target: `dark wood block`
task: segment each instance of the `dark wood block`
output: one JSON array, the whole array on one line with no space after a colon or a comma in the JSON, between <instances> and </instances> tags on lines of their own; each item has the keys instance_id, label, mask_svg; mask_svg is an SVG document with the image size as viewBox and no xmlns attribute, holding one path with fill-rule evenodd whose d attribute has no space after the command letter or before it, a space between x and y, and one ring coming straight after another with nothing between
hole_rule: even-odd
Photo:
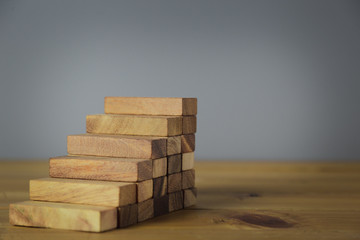
<instances>
[{"instance_id":1,"label":"dark wood block","mask_svg":"<svg viewBox=\"0 0 360 240\"><path fill-rule=\"evenodd\" d=\"M153 197L156 198L163 196L167 194L167 176L162 176L164 177L154 178L153 181Z\"/></svg>"},{"instance_id":2,"label":"dark wood block","mask_svg":"<svg viewBox=\"0 0 360 240\"><path fill-rule=\"evenodd\" d=\"M154 217L162 215L169 213L169 197L168 195L164 195L164 196L158 198L154 198Z\"/></svg>"},{"instance_id":3,"label":"dark wood block","mask_svg":"<svg viewBox=\"0 0 360 240\"><path fill-rule=\"evenodd\" d=\"M169 193L169 212L175 211L184 208L184 202L183 191L177 191L179 192Z\"/></svg>"},{"instance_id":4,"label":"dark wood block","mask_svg":"<svg viewBox=\"0 0 360 240\"><path fill-rule=\"evenodd\" d=\"M167 165L168 169L167 168L167 173L170 174L176 173L181 171L182 161L182 154L175 154L177 155L172 155L167 157L167 161L168 161Z\"/></svg>"}]
</instances>

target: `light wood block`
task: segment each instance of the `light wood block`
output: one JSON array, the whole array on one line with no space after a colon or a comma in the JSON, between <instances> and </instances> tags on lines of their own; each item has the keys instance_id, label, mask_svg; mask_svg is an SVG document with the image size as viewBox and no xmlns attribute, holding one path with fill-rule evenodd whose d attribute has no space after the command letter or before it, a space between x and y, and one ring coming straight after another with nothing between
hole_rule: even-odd
<instances>
[{"instance_id":1,"label":"light wood block","mask_svg":"<svg viewBox=\"0 0 360 240\"><path fill-rule=\"evenodd\" d=\"M181 172L179 173L172 174L167 176L168 182L168 193L176 192L181 190L182 188L182 184L181 177L182 179L182 174Z\"/></svg>"},{"instance_id":2,"label":"light wood block","mask_svg":"<svg viewBox=\"0 0 360 240\"><path fill-rule=\"evenodd\" d=\"M138 203L138 222L141 222L149 219L154 217L154 199L148 199L148 200L141 202Z\"/></svg>"},{"instance_id":3,"label":"light wood block","mask_svg":"<svg viewBox=\"0 0 360 240\"><path fill-rule=\"evenodd\" d=\"M138 205L136 204L131 204L133 205L129 205L118 208L118 228L123 228L137 223L138 211Z\"/></svg>"},{"instance_id":4,"label":"light wood block","mask_svg":"<svg viewBox=\"0 0 360 240\"><path fill-rule=\"evenodd\" d=\"M181 145L182 153L194 152L195 150L195 134L188 134L186 135L181 135Z\"/></svg>"},{"instance_id":5,"label":"light wood block","mask_svg":"<svg viewBox=\"0 0 360 240\"><path fill-rule=\"evenodd\" d=\"M9 209L9 216L10 224L15 225L52 228L71 230L87 231L92 232L101 232L112 229L117 228L117 209L113 207L109 207L85 205L62 203L31 201L26 201L24 202L10 204Z\"/></svg>"},{"instance_id":6,"label":"light wood block","mask_svg":"<svg viewBox=\"0 0 360 240\"><path fill-rule=\"evenodd\" d=\"M99 114L97 115L88 115L86 118L86 127L87 133L104 134L136 135L149 136L170 136L181 135L183 131L183 127L182 124L183 120L181 116L157 116L135 115L127 115L105 114ZM191 131L193 127L193 123L190 119L194 117L190 117L186 122L185 120L187 130Z\"/></svg>"},{"instance_id":7,"label":"light wood block","mask_svg":"<svg viewBox=\"0 0 360 240\"><path fill-rule=\"evenodd\" d=\"M183 129L182 134L189 134L196 133L197 127L197 120L196 116L184 116L183 119L183 124L182 122Z\"/></svg>"},{"instance_id":8,"label":"light wood block","mask_svg":"<svg viewBox=\"0 0 360 240\"><path fill-rule=\"evenodd\" d=\"M190 188L195 187L195 170L193 169L185 171L182 172L182 189L186 189Z\"/></svg>"},{"instance_id":9,"label":"light wood block","mask_svg":"<svg viewBox=\"0 0 360 240\"><path fill-rule=\"evenodd\" d=\"M167 157L168 163L168 174L171 174L176 173L181 171L182 158L182 154L175 154L177 155L172 155Z\"/></svg>"},{"instance_id":10,"label":"light wood block","mask_svg":"<svg viewBox=\"0 0 360 240\"><path fill-rule=\"evenodd\" d=\"M184 198L184 208L192 206L196 204L197 196L197 188L191 188L189 189L185 189L183 190Z\"/></svg>"},{"instance_id":11,"label":"light wood block","mask_svg":"<svg viewBox=\"0 0 360 240\"><path fill-rule=\"evenodd\" d=\"M148 180L136 183L137 185L137 202L141 202L151 198L153 197L153 180L151 179L149 180Z\"/></svg>"},{"instance_id":12,"label":"light wood block","mask_svg":"<svg viewBox=\"0 0 360 240\"><path fill-rule=\"evenodd\" d=\"M105 113L118 114L124 114L147 115L197 115L197 98L163 98L141 97L105 97L105 102L104 107Z\"/></svg>"},{"instance_id":13,"label":"light wood block","mask_svg":"<svg viewBox=\"0 0 360 240\"><path fill-rule=\"evenodd\" d=\"M162 176L164 177L161 177L153 179L153 196L154 198L158 198L167 194L167 176Z\"/></svg>"},{"instance_id":14,"label":"light wood block","mask_svg":"<svg viewBox=\"0 0 360 240\"><path fill-rule=\"evenodd\" d=\"M136 184L132 183L117 182L95 181L72 179L48 178L44 178L40 179L30 180L30 199L32 200L56 202L84 204L115 207L132 204L136 202Z\"/></svg>"},{"instance_id":15,"label":"light wood block","mask_svg":"<svg viewBox=\"0 0 360 240\"><path fill-rule=\"evenodd\" d=\"M184 208L184 204L183 191L176 191L178 192L169 193L169 212L175 211Z\"/></svg>"},{"instance_id":16,"label":"light wood block","mask_svg":"<svg viewBox=\"0 0 360 240\"><path fill-rule=\"evenodd\" d=\"M168 137L167 140L167 156L181 153L181 136L174 136L172 137Z\"/></svg>"},{"instance_id":17,"label":"light wood block","mask_svg":"<svg viewBox=\"0 0 360 240\"><path fill-rule=\"evenodd\" d=\"M132 182L142 181L151 179L153 174L152 165L152 159L140 159L118 158L112 158L88 156L63 156L59 157L50 158L49 165L49 173L51 177L64 178L71 178L95 180L117 181Z\"/></svg>"},{"instance_id":18,"label":"light wood block","mask_svg":"<svg viewBox=\"0 0 360 240\"><path fill-rule=\"evenodd\" d=\"M167 173L167 159L166 157L164 158L154 159L153 162L153 178L156 178L161 176L165 176Z\"/></svg>"},{"instance_id":19,"label":"light wood block","mask_svg":"<svg viewBox=\"0 0 360 240\"><path fill-rule=\"evenodd\" d=\"M68 141L67 146L69 154L76 155L84 155L99 156L110 157L154 159L164 157L166 156L166 138L147 137L143 136L110 135L82 134L79 135L69 135L67 139Z\"/></svg>"},{"instance_id":20,"label":"light wood block","mask_svg":"<svg viewBox=\"0 0 360 240\"><path fill-rule=\"evenodd\" d=\"M189 170L194 168L194 152L190 152L188 153L183 153L182 156L182 171Z\"/></svg>"},{"instance_id":21,"label":"light wood block","mask_svg":"<svg viewBox=\"0 0 360 240\"><path fill-rule=\"evenodd\" d=\"M169 197L168 195L164 195L164 196L158 198L154 198L154 217L160 216L165 214L169 213Z\"/></svg>"}]
</instances>

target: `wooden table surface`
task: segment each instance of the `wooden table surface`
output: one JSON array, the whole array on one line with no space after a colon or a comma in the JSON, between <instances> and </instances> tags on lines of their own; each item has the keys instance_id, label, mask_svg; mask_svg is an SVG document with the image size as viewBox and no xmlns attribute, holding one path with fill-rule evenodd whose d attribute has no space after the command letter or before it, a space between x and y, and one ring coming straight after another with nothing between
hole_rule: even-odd
<instances>
[{"instance_id":1,"label":"wooden table surface","mask_svg":"<svg viewBox=\"0 0 360 240\"><path fill-rule=\"evenodd\" d=\"M65 239L162 239L166 240L185 239L334 239L360 239L360 163L353 162L349 163L322 162L318 163L304 162L232 162L218 161L214 162L198 161L195 166L196 172L196 183L199 190L198 203L195 207L159 217L125 229L111 231L103 233L91 233L50 229L15 227L8 224L8 207L9 203L28 199L28 181L33 178L46 177L48 173L48 161L21 161L5 162L1 161L0 166L0 239L44 239L48 240Z\"/></svg>"}]
</instances>

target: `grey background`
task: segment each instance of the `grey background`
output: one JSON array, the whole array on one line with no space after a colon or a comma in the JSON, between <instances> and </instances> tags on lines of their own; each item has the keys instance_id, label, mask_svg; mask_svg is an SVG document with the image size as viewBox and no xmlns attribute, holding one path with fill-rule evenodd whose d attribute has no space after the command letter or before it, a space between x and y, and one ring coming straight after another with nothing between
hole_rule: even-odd
<instances>
[{"instance_id":1,"label":"grey background","mask_svg":"<svg viewBox=\"0 0 360 240\"><path fill-rule=\"evenodd\" d=\"M85 132L85 115L103 112L103 96L155 96L198 97L198 128L196 157L203 159L308 159L312 160L331 159L339 160L360 159L360 1L201 1L197 0L181 1L99 1L0 0L0 157L4 159L15 158L44 158L66 154L66 135Z\"/></svg>"}]
</instances>

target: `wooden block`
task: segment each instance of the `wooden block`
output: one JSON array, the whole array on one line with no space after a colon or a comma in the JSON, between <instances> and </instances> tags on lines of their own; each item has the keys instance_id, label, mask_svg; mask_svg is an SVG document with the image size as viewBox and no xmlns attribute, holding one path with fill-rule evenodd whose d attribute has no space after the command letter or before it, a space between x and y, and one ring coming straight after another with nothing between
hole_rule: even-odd
<instances>
[{"instance_id":1,"label":"wooden block","mask_svg":"<svg viewBox=\"0 0 360 240\"><path fill-rule=\"evenodd\" d=\"M169 212L175 211L184 208L184 205L183 191L176 191L178 192L169 193Z\"/></svg>"},{"instance_id":2,"label":"wooden block","mask_svg":"<svg viewBox=\"0 0 360 240\"><path fill-rule=\"evenodd\" d=\"M147 180L152 178L153 171L152 168L152 159L140 159L118 158L95 157L91 156L63 156L61 157L50 158L49 165L49 173L51 177L64 178L71 178L95 180L117 181L134 182Z\"/></svg>"},{"instance_id":3,"label":"wooden block","mask_svg":"<svg viewBox=\"0 0 360 240\"><path fill-rule=\"evenodd\" d=\"M105 102L104 107L105 113L118 114L126 114L149 115L197 115L197 98L162 98L140 97L105 97Z\"/></svg>"},{"instance_id":4,"label":"wooden block","mask_svg":"<svg viewBox=\"0 0 360 240\"><path fill-rule=\"evenodd\" d=\"M185 189L195 187L195 170L193 169L185 171L182 172L182 189Z\"/></svg>"},{"instance_id":5,"label":"wooden block","mask_svg":"<svg viewBox=\"0 0 360 240\"><path fill-rule=\"evenodd\" d=\"M67 146L69 154L76 155L86 155L97 156L112 157L135 158L154 159L164 157L166 156L166 138L138 136L114 135L79 134L81 135L69 135L67 139L68 141Z\"/></svg>"},{"instance_id":6,"label":"wooden block","mask_svg":"<svg viewBox=\"0 0 360 240\"><path fill-rule=\"evenodd\" d=\"M183 153L182 156L182 171L189 170L194 168L194 152L190 152L188 153Z\"/></svg>"},{"instance_id":7,"label":"wooden block","mask_svg":"<svg viewBox=\"0 0 360 240\"><path fill-rule=\"evenodd\" d=\"M168 175L167 180L168 178L168 193L176 192L181 190L182 188L182 183L181 178L182 176L181 171L180 173L176 173L174 174Z\"/></svg>"},{"instance_id":8,"label":"wooden block","mask_svg":"<svg viewBox=\"0 0 360 240\"><path fill-rule=\"evenodd\" d=\"M189 188L191 189L186 189L182 190L184 191L183 195L184 193L184 208L192 206L196 204L197 194L197 188Z\"/></svg>"},{"instance_id":9,"label":"wooden block","mask_svg":"<svg viewBox=\"0 0 360 240\"><path fill-rule=\"evenodd\" d=\"M138 222L141 222L149 219L154 217L154 200L153 198L145 201L141 202L138 203Z\"/></svg>"},{"instance_id":10,"label":"wooden block","mask_svg":"<svg viewBox=\"0 0 360 240\"><path fill-rule=\"evenodd\" d=\"M153 180L151 179L149 180L148 180L136 183L137 185L137 202L141 202L151 198L153 197Z\"/></svg>"},{"instance_id":11,"label":"wooden block","mask_svg":"<svg viewBox=\"0 0 360 240\"><path fill-rule=\"evenodd\" d=\"M193 152L195 151L195 134L188 134L186 135L181 135L181 145L182 153Z\"/></svg>"},{"instance_id":12,"label":"wooden block","mask_svg":"<svg viewBox=\"0 0 360 240\"><path fill-rule=\"evenodd\" d=\"M174 136L172 137L168 137L167 140L167 156L181 153L181 136Z\"/></svg>"},{"instance_id":13,"label":"wooden block","mask_svg":"<svg viewBox=\"0 0 360 240\"><path fill-rule=\"evenodd\" d=\"M189 134L196 133L197 127L197 120L196 116L184 116L182 126L183 126L183 130L182 134Z\"/></svg>"},{"instance_id":14,"label":"wooden block","mask_svg":"<svg viewBox=\"0 0 360 240\"><path fill-rule=\"evenodd\" d=\"M177 155L172 155L167 157L168 163L168 174L171 174L176 173L181 171L182 158L182 154L175 154Z\"/></svg>"},{"instance_id":15,"label":"wooden block","mask_svg":"<svg viewBox=\"0 0 360 240\"><path fill-rule=\"evenodd\" d=\"M138 206L137 204L133 204L131 205L123 206L119 208L118 209L118 228L123 228L137 223L138 211Z\"/></svg>"},{"instance_id":16,"label":"wooden block","mask_svg":"<svg viewBox=\"0 0 360 240\"><path fill-rule=\"evenodd\" d=\"M153 162L153 178L156 178L161 176L165 176L167 173L167 159L166 157L164 158L154 159Z\"/></svg>"},{"instance_id":17,"label":"wooden block","mask_svg":"<svg viewBox=\"0 0 360 240\"><path fill-rule=\"evenodd\" d=\"M161 177L153 179L153 197L156 198L163 196L167 194L167 176L162 176L164 177Z\"/></svg>"},{"instance_id":18,"label":"wooden block","mask_svg":"<svg viewBox=\"0 0 360 240\"><path fill-rule=\"evenodd\" d=\"M181 135L183 131L182 124L183 120L181 116L157 116L135 115L127 115L105 114L101 114L97 115L88 115L86 118L86 127L87 133L104 134L114 134L152 136L170 136ZM189 121L185 121L187 125L186 129L191 131L194 123Z\"/></svg>"},{"instance_id":19,"label":"wooden block","mask_svg":"<svg viewBox=\"0 0 360 240\"><path fill-rule=\"evenodd\" d=\"M154 198L154 217L155 217L169 213L169 197L168 195L164 195L164 196L158 198Z\"/></svg>"},{"instance_id":20,"label":"wooden block","mask_svg":"<svg viewBox=\"0 0 360 240\"><path fill-rule=\"evenodd\" d=\"M132 183L117 182L95 181L72 179L48 178L44 178L40 179L30 180L30 199L33 200L69 203L84 204L104 206L115 207L132 204L136 202L136 184Z\"/></svg>"},{"instance_id":21,"label":"wooden block","mask_svg":"<svg viewBox=\"0 0 360 240\"><path fill-rule=\"evenodd\" d=\"M101 232L112 229L117 228L117 209L113 207L109 207L85 205L62 203L31 201L26 201L24 202L10 204L9 209L9 216L10 224L17 225L35 227L41 227L83 231L96 232Z\"/></svg>"}]
</instances>

